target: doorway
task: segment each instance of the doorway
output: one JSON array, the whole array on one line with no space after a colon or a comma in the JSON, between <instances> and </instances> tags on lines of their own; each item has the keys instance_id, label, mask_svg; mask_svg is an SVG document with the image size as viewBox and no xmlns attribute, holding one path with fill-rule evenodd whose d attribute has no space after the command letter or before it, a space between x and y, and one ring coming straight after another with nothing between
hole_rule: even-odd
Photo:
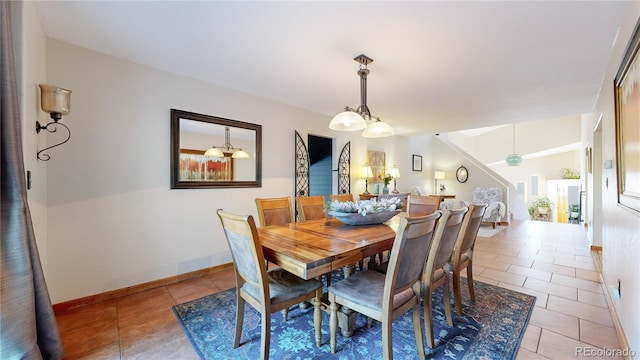
<instances>
[{"instance_id":1,"label":"doorway","mask_svg":"<svg viewBox=\"0 0 640 360\"><path fill-rule=\"evenodd\" d=\"M333 173L332 169L333 159L333 139L309 134L308 139L309 167L309 196L324 195L326 203L329 199L329 195L333 193Z\"/></svg>"}]
</instances>

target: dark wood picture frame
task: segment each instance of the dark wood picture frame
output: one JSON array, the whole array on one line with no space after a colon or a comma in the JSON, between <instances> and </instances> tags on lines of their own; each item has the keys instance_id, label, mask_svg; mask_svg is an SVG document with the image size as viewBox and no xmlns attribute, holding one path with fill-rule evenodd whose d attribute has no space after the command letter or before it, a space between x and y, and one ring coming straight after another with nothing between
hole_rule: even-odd
<instances>
[{"instance_id":1,"label":"dark wood picture frame","mask_svg":"<svg viewBox=\"0 0 640 360\"><path fill-rule=\"evenodd\" d=\"M414 155L416 154L412 155L412 171L416 171L421 172L422 170L422 156L420 155Z\"/></svg>"},{"instance_id":2,"label":"dark wood picture frame","mask_svg":"<svg viewBox=\"0 0 640 360\"><path fill-rule=\"evenodd\" d=\"M636 24L633 34L624 54L622 61L615 75L614 82L615 116L618 196L618 204L640 214L640 160L640 151L637 147L640 141L640 19Z\"/></svg>"}]
</instances>

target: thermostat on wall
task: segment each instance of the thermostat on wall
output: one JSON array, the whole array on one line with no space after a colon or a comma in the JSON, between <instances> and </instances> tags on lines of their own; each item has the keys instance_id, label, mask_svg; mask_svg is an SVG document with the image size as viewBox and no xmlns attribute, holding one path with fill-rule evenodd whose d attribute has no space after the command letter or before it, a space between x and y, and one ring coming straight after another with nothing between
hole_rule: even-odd
<instances>
[{"instance_id":1,"label":"thermostat on wall","mask_svg":"<svg viewBox=\"0 0 640 360\"><path fill-rule=\"evenodd\" d=\"M611 160L605 160L604 163L604 167L605 169L609 169L613 168L613 161Z\"/></svg>"}]
</instances>

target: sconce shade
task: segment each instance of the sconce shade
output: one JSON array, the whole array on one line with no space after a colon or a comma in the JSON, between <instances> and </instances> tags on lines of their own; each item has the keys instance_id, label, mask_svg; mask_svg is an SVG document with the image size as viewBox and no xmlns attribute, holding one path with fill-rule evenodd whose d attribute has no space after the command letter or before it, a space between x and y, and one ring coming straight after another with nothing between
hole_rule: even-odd
<instances>
[{"instance_id":1,"label":"sconce shade","mask_svg":"<svg viewBox=\"0 0 640 360\"><path fill-rule=\"evenodd\" d=\"M50 113L51 118L55 121L59 120L62 115L67 115L70 110L70 95L71 91L67 89L55 86L43 84L39 84L41 91L41 109L45 112Z\"/></svg>"},{"instance_id":2,"label":"sconce shade","mask_svg":"<svg viewBox=\"0 0 640 360\"><path fill-rule=\"evenodd\" d=\"M349 110L344 111L334 116L329 125L330 129L338 131L355 131L364 129L366 127L366 123L361 115L353 111Z\"/></svg>"},{"instance_id":3,"label":"sconce shade","mask_svg":"<svg viewBox=\"0 0 640 360\"><path fill-rule=\"evenodd\" d=\"M521 155L517 154L508 154L508 155L505 160L508 166L520 166L523 161L523 159Z\"/></svg>"},{"instance_id":4,"label":"sconce shade","mask_svg":"<svg viewBox=\"0 0 640 360\"><path fill-rule=\"evenodd\" d=\"M372 170L370 165L367 164L363 166L362 171L361 178L365 179L372 178L373 176Z\"/></svg>"},{"instance_id":5,"label":"sconce shade","mask_svg":"<svg viewBox=\"0 0 640 360\"><path fill-rule=\"evenodd\" d=\"M395 165L390 169L390 173L391 177L395 179L400 178L400 175L398 167Z\"/></svg>"},{"instance_id":6,"label":"sconce shade","mask_svg":"<svg viewBox=\"0 0 640 360\"><path fill-rule=\"evenodd\" d=\"M445 178L445 172L443 171L437 170L434 175L434 179L439 180L444 180Z\"/></svg>"},{"instance_id":7,"label":"sconce shade","mask_svg":"<svg viewBox=\"0 0 640 360\"><path fill-rule=\"evenodd\" d=\"M368 125L363 132L362 136L366 138L378 138L391 136L395 134L395 132L391 126L383 122L378 118L376 121Z\"/></svg>"}]
</instances>

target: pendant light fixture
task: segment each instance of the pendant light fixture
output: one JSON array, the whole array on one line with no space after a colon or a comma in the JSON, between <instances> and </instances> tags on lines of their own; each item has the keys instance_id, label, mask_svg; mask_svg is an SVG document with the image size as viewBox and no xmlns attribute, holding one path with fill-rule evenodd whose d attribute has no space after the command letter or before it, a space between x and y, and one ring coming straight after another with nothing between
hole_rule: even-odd
<instances>
[{"instance_id":1,"label":"pendant light fixture","mask_svg":"<svg viewBox=\"0 0 640 360\"><path fill-rule=\"evenodd\" d=\"M520 166L523 160L522 156L516 153L515 148L515 123L511 125L513 125L513 146L512 150L513 152L506 157L506 162L508 166Z\"/></svg>"},{"instance_id":2,"label":"pendant light fixture","mask_svg":"<svg viewBox=\"0 0 640 360\"><path fill-rule=\"evenodd\" d=\"M334 116L329 125L329 129L340 131L355 131L364 129L362 136L369 138L377 138L391 136L395 133L392 127L385 122L381 121L379 117L373 117L367 105L367 77L370 72L366 66L374 60L362 54L353 59L357 62L361 64L357 73L360 77L361 105L356 109L345 107L345 111Z\"/></svg>"},{"instance_id":3,"label":"pendant light fixture","mask_svg":"<svg viewBox=\"0 0 640 360\"><path fill-rule=\"evenodd\" d=\"M226 125L225 130L225 143L221 146L217 147L213 146L207 150L204 154L205 156L216 157L225 157L225 152L228 153L232 152L231 158L248 158L250 157L248 153L240 148L233 147L230 143L230 129Z\"/></svg>"}]
</instances>

